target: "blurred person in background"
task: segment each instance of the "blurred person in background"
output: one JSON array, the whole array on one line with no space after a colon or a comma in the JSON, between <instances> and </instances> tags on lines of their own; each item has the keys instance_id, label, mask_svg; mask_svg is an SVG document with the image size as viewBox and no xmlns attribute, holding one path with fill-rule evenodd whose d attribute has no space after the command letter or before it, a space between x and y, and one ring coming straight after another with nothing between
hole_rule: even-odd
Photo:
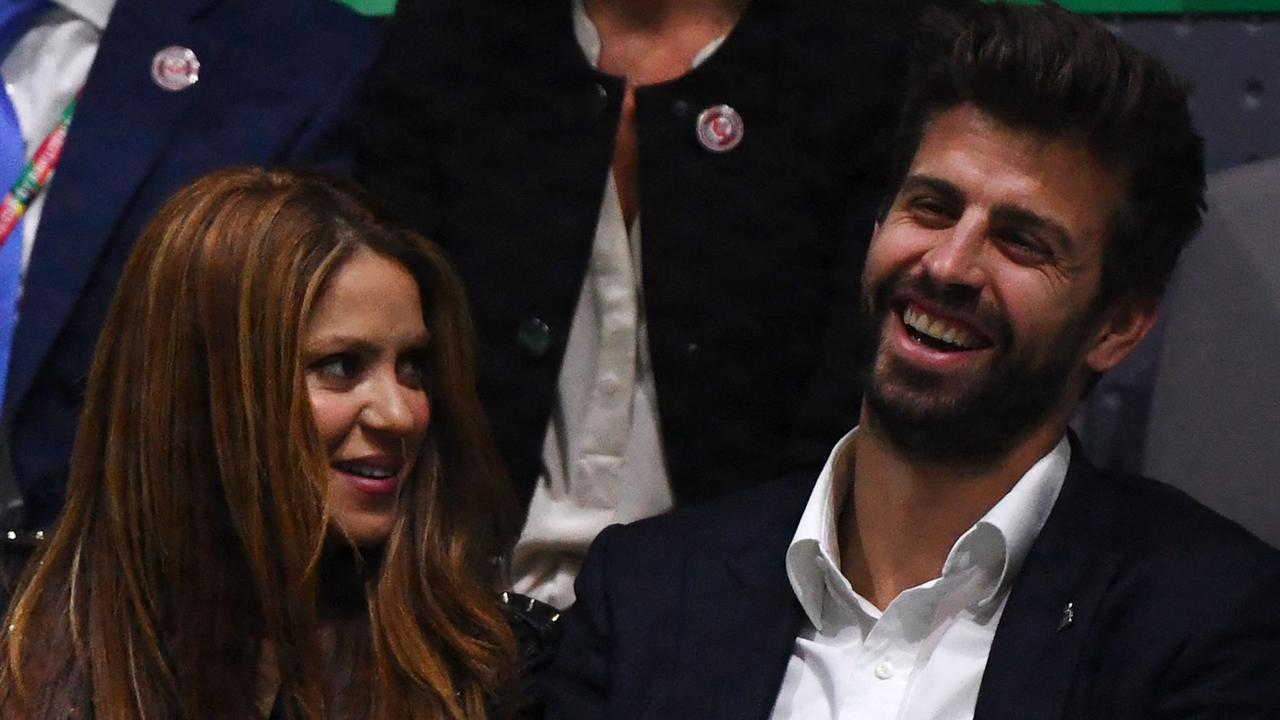
<instances>
[{"instance_id":1,"label":"blurred person in background","mask_svg":"<svg viewBox=\"0 0 1280 720\"><path fill-rule=\"evenodd\" d=\"M603 527L719 496L791 472L809 473L854 418L861 386L843 362L855 337L858 290L845 280L858 274L878 204L901 85L907 35L923 5L916 0L533 0L400 0L365 100L357 175L409 225L439 241L455 261L469 293L478 331L480 392L512 479L529 512L512 565L517 589L564 607L573 601L572 583L588 544Z\"/></svg>"}]
</instances>

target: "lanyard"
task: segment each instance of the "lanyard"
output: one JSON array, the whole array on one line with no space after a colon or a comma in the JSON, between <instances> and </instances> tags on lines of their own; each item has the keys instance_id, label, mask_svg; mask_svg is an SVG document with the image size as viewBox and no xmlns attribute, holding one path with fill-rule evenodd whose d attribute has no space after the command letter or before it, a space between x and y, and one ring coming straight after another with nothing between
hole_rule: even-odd
<instances>
[{"instance_id":1,"label":"lanyard","mask_svg":"<svg viewBox=\"0 0 1280 720\"><path fill-rule=\"evenodd\" d=\"M60 158L68 131L78 100L78 94L65 107L58 122L42 141L33 156L0 203L0 246L6 241L32 201L45 186Z\"/></svg>"}]
</instances>

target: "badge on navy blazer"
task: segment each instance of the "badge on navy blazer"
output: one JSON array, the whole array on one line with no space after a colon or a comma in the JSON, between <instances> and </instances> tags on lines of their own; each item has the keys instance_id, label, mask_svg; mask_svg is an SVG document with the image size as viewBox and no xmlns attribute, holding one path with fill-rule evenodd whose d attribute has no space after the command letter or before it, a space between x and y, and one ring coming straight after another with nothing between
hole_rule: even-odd
<instances>
[{"instance_id":1,"label":"badge on navy blazer","mask_svg":"<svg viewBox=\"0 0 1280 720\"><path fill-rule=\"evenodd\" d=\"M151 74L154 84L169 92L179 92L195 84L199 78L200 63L194 51L189 48L174 45L160 49L154 56L151 65Z\"/></svg>"}]
</instances>

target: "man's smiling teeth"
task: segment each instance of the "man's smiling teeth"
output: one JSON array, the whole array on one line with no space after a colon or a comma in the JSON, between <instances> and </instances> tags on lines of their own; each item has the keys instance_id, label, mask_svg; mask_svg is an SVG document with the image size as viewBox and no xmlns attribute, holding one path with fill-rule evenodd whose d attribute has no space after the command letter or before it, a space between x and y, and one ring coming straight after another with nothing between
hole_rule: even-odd
<instances>
[{"instance_id":1,"label":"man's smiling teeth","mask_svg":"<svg viewBox=\"0 0 1280 720\"><path fill-rule=\"evenodd\" d=\"M930 318L926 313L914 311L910 306L903 310L902 320L907 326L922 334L939 341L966 349L975 349L981 344L965 330L951 326L941 319Z\"/></svg>"}]
</instances>

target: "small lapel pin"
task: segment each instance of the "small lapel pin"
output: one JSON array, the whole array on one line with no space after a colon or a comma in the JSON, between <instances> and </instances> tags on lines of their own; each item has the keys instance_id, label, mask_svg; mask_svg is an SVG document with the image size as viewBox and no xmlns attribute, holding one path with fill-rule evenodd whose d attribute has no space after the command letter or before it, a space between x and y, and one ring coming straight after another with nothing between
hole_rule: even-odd
<instances>
[{"instance_id":1,"label":"small lapel pin","mask_svg":"<svg viewBox=\"0 0 1280 720\"><path fill-rule=\"evenodd\" d=\"M200 63L194 51L188 48L174 45L166 47L158 51L153 58L151 66L151 74L154 84L167 91L174 92L182 91L195 84L199 78Z\"/></svg>"},{"instance_id":2,"label":"small lapel pin","mask_svg":"<svg viewBox=\"0 0 1280 720\"><path fill-rule=\"evenodd\" d=\"M742 117L730 105L720 104L705 109L698 116L696 123L696 131L699 142L707 150L718 153L722 153L733 149L741 142L745 129Z\"/></svg>"},{"instance_id":3,"label":"small lapel pin","mask_svg":"<svg viewBox=\"0 0 1280 720\"><path fill-rule=\"evenodd\" d=\"M1073 602L1068 602L1063 609L1057 629L1060 632L1073 624L1075 617Z\"/></svg>"}]
</instances>

